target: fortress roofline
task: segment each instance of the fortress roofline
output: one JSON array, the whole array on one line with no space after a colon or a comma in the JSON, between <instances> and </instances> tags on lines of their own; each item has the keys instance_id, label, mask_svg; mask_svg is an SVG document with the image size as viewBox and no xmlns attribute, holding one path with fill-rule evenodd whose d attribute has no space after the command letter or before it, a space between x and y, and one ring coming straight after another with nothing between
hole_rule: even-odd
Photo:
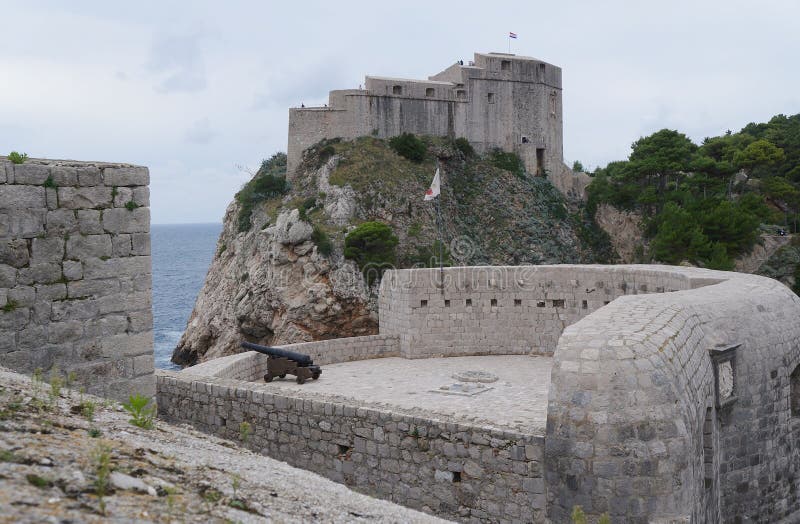
<instances>
[{"instance_id":1,"label":"fortress roofline","mask_svg":"<svg viewBox=\"0 0 800 524\"><path fill-rule=\"evenodd\" d=\"M377 76L367 75L364 79L371 80L369 79L376 80L402 82L418 83L425 84L432 84L452 86L454 85L454 83L446 81L429 80L421 79L414 79L393 77Z\"/></svg>"},{"instance_id":2,"label":"fortress roofline","mask_svg":"<svg viewBox=\"0 0 800 524\"><path fill-rule=\"evenodd\" d=\"M502 58L512 60L525 61L529 61L543 63L555 67L559 67L552 64L541 59L534 57L522 55L517 55L512 53L494 52L484 53L480 53L476 52L474 54L476 58L480 56L496 58Z\"/></svg>"}]
</instances>

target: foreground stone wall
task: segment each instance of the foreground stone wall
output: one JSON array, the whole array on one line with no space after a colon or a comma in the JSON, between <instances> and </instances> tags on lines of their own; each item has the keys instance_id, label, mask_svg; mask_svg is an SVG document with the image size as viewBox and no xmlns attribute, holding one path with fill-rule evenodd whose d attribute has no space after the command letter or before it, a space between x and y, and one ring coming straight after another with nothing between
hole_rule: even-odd
<instances>
[{"instance_id":1,"label":"foreground stone wall","mask_svg":"<svg viewBox=\"0 0 800 524\"><path fill-rule=\"evenodd\" d=\"M62 374L73 373L88 392L122 399L132 392L154 395L152 324L149 193L149 173L147 168L123 164L31 159L17 166L0 156L0 358L5 367L28 373L40 368L47 378L49 370L58 369Z\"/></svg>"},{"instance_id":2,"label":"foreground stone wall","mask_svg":"<svg viewBox=\"0 0 800 524\"><path fill-rule=\"evenodd\" d=\"M636 271L634 266L551 265L547 266L470 267L448 268L445 272L444 294L441 289L439 271L428 269L387 271L382 281L379 298L380 334L400 337L400 353L407 358L500 354L535 354L552 355L561 334L565 328L621 296L675 291L689 288L691 282L686 275L665 266L655 266L646 271Z\"/></svg>"},{"instance_id":3,"label":"foreground stone wall","mask_svg":"<svg viewBox=\"0 0 800 524\"><path fill-rule=\"evenodd\" d=\"M189 423L203 431L241 442L249 448L343 483L358 491L448 518L461 520L543 522L545 502L542 462L544 449L543 437L476 426L442 418L427 418L421 414L374 408L345 399L304 393L284 394L271 393L268 385L220 378L191 375L193 368L183 372L157 371L159 416L168 421ZM248 435L243 439L241 422L250 423ZM236 356L250 359L250 353Z\"/></svg>"}]
</instances>

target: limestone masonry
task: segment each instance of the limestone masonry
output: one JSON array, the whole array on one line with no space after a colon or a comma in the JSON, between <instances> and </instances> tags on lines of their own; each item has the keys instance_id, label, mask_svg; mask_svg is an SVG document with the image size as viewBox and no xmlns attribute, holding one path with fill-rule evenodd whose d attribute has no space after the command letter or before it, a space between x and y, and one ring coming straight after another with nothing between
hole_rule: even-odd
<instances>
[{"instance_id":1,"label":"limestone masonry","mask_svg":"<svg viewBox=\"0 0 800 524\"><path fill-rule=\"evenodd\" d=\"M323 139L340 138L351 139L361 136L392 137L406 132L415 134L467 138L477 151L482 153L495 148L518 153L529 173L542 174L546 171L561 172L563 152L561 68L533 58L501 53L475 53L473 61L466 65L456 63L426 80L414 80L366 76L364 88L331 91L327 107L291 108L289 114L288 153L288 173L290 178L302 160L303 151Z\"/></svg>"},{"instance_id":2,"label":"limestone masonry","mask_svg":"<svg viewBox=\"0 0 800 524\"><path fill-rule=\"evenodd\" d=\"M3 366L30 374L39 368L46 379L55 368L64 375L74 373L78 382L89 392L121 399L132 393L154 396L150 252L149 173L147 168L125 164L30 159L18 165L0 157L0 358Z\"/></svg>"},{"instance_id":3,"label":"limestone masonry","mask_svg":"<svg viewBox=\"0 0 800 524\"><path fill-rule=\"evenodd\" d=\"M447 268L442 288L438 269L400 270L387 273L380 290L380 335L297 344L285 347L309 354L327 369L319 380L301 386L287 381L263 384L266 356L250 352L214 360L179 372L157 371L159 414L168 420L189 422L204 431L235 439L244 420L253 426L248 447L317 472L361 491L454 520L476 522L566 522L577 504L593 519L607 512L615 523L795 522L800 516L800 333L800 298L777 281L752 275L668 266L560 266ZM452 369L473 370L482 362L500 379L489 390L473 397L441 397L431 385L453 383ZM384 359L373 367L365 359Z\"/></svg>"}]
</instances>

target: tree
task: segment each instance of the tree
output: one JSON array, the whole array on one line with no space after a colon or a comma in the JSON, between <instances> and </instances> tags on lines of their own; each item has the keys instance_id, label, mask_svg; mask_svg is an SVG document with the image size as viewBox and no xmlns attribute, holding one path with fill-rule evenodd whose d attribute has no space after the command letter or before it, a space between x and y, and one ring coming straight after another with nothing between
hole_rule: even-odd
<instances>
[{"instance_id":1,"label":"tree","mask_svg":"<svg viewBox=\"0 0 800 524\"><path fill-rule=\"evenodd\" d=\"M734 163L740 167L751 171L757 167L765 167L779 163L784 159L784 151L768 141L761 139L751 143L741 151L734 155Z\"/></svg>"},{"instance_id":2,"label":"tree","mask_svg":"<svg viewBox=\"0 0 800 524\"><path fill-rule=\"evenodd\" d=\"M585 168L584 167L580 161L576 160L573 164L572 169L575 172L585 172Z\"/></svg>"},{"instance_id":3,"label":"tree","mask_svg":"<svg viewBox=\"0 0 800 524\"><path fill-rule=\"evenodd\" d=\"M369 286L387 269L393 267L396 262L396 247L399 241L392 231L390 226L381 222L374 221L363 223L346 235L345 240L344 256L348 259L354 260L364 275Z\"/></svg>"}]
</instances>

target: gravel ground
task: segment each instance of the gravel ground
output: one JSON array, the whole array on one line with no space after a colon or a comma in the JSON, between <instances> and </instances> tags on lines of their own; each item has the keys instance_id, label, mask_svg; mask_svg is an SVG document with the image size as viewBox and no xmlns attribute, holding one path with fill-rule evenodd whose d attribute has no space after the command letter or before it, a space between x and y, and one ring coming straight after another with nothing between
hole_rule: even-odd
<instances>
[{"instance_id":1,"label":"gravel ground","mask_svg":"<svg viewBox=\"0 0 800 524\"><path fill-rule=\"evenodd\" d=\"M234 444L182 426L173 426L159 421L149 430L134 427L120 405L63 388L56 395L48 377L38 382L0 368L0 522L405 522L445 522L437 518L361 494L309 472L291 467L284 463L239 448ZM93 406L93 417L86 416Z\"/></svg>"}]
</instances>

